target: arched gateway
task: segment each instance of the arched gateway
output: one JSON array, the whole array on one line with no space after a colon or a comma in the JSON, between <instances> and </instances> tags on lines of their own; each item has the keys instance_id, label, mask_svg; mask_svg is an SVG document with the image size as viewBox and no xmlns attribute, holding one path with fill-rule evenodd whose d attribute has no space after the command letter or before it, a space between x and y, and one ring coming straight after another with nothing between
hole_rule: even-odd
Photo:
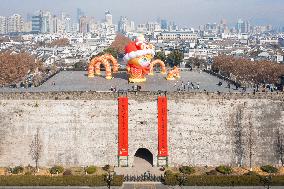
<instances>
[{"instance_id":1,"label":"arched gateway","mask_svg":"<svg viewBox=\"0 0 284 189\"><path fill-rule=\"evenodd\" d=\"M129 167L129 145L130 147L134 144L129 144L128 135L128 96L120 96L118 99L118 167L123 166ZM158 110L158 123L157 128L158 140L156 144L157 146L157 156L155 156L157 159L155 166L161 166L168 165L168 160L169 152L168 154L167 123L167 111L168 113L167 104L167 96L159 96L157 100ZM153 149L149 150L145 148L139 148L136 152L134 156L133 166L140 167L141 164L148 167L152 167L154 165L153 160ZM132 157L130 157L130 158L132 162ZM133 155L133 150L131 154Z\"/></svg>"},{"instance_id":2,"label":"arched gateway","mask_svg":"<svg viewBox=\"0 0 284 189\"><path fill-rule=\"evenodd\" d=\"M152 167L153 165L153 155L148 149L144 148L139 148L136 152L134 158L134 164L133 162L134 167Z\"/></svg>"}]
</instances>

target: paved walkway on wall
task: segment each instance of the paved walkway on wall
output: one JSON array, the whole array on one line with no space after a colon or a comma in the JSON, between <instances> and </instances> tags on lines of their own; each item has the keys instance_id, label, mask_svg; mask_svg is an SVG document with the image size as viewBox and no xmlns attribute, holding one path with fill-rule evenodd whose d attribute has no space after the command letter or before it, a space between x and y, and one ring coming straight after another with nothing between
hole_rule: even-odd
<instances>
[{"instance_id":1,"label":"paved walkway on wall","mask_svg":"<svg viewBox=\"0 0 284 189\"><path fill-rule=\"evenodd\" d=\"M150 174L158 176L164 175L164 172L159 170L159 168L157 167L152 167L152 166L149 162L144 159L139 157L135 157L134 160L134 166L132 167L115 167L115 172L119 175L124 175L139 176L150 173Z\"/></svg>"},{"instance_id":2,"label":"paved walkway on wall","mask_svg":"<svg viewBox=\"0 0 284 189\"><path fill-rule=\"evenodd\" d=\"M0 88L0 92L38 92L61 91L110 91L111 87L116 87L117 90L132 90L132 87L137 84L128 84L128 77L126 72L121 72L114 75L114 79L110 80L107 80L103 77L105 72L101 72L103 76L89 79L84 71L62 71L47 81L42 85L38 87L34 88L34 87L26 89L20 88ZM168 81L164 78L167 76L157 73L153 76L147 76L147 82L138 84L143 88L140 89L143 91L158 91L158 90L171 92L184 89L189 92L202 92L205 90L208 92L218 92L216 91L225 92L242 92L242 90L233 90L236 88L233 86L229 89L226 82L221 80L218 78L204 72L190 71L182 71L181 74L181 79L178 81ZM222 81L223 85L221 86L216 85L221 81ZM191 89L191 81L192 83L196 89ZM253 91L248 89L247 92L251 92ZM197 89L197 84L199 84L199 89ZM189 86L186 84L189 82ZM183 83L185 87L181 85Z\"/></svg>"}]
</instances>

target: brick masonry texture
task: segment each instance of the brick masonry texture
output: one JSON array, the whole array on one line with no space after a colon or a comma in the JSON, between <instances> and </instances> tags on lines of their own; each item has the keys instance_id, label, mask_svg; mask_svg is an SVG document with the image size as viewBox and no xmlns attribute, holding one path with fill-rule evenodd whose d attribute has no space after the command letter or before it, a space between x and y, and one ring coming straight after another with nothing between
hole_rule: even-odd
<instances>
[{"instance_id":1,"label":"brick masonry texture","mask_svg":"<svg viewBox=\"0 0 284 189\"><path fill-rule=\"evenodd\" d=\"M40 162L40 166L52 166L57 164L67 166L86 166L92 164L102 166L106 164L117 165L118 117L118 93L80 92L49 92L45 93L0 93L0 167L34 164L30 154L31 144L37 132L42 146ZM279 134L284 136L284 93L258 93L254 95L249 93L168 93L168 119L169 161L170 166L185 165L202 165L214 166L222 164L231 165L249 165L251 153L253 165L272 164L276 165L280 163L277 151L277 138ZM140 148L148 148L154 155L154 165L156 165L158 135L157 120L157 92L139 92L137 93L128 93L129 101L129 162L132 167L135 152Z\"/></svg>"}]
</instances>

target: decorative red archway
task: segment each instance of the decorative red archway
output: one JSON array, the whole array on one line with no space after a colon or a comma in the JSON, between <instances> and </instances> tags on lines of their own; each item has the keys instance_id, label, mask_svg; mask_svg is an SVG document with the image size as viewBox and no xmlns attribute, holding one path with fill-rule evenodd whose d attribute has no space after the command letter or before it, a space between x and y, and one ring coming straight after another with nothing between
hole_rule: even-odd
<instances>
[{"instance_id":1,"label":"decorative red archway","mask_svg":"<svg viewBox=\"0 0 284 189\"><path fill-rule=\"evenodd\" d=\"M89 78L93 78L96 75L101 75L100 68L102 63L104 66L106 70L106 79L112 79L112 76L110 62L113 64L113 73L117 73L118 71L118 63L116 59L111 55L109 54L104 54L106 55L99 56L92 59L88 67L88 76Z\"/></svg>"},{"instance_id":2,"label":"decorative red archway","mask_svg":"<svg viewBox=\"0 0 284 189\"><path fill-rule=\"evenodd\" d=\"M152 61L150 65L150 70L149 75L154 75L154 71L153 73L154 69L154 66L158 64L161 66L162 71L161 72L162 74L166 74L166 71L167 73L166 67L164 62L158 59L157 59L153 61Z\"/></svg>"}]
</instances>

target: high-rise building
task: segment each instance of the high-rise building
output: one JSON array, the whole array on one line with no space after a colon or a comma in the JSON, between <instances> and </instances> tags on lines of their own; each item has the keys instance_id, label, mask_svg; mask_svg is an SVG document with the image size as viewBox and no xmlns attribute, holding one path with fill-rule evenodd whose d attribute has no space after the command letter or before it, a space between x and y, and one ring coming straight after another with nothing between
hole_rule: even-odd
<instances>
[{"instance_id":1,"label":"high-rise building","mask_svg":"<svg viewBox=\"0 0 284 189\"><path fill-rule=\"evenodd\" d=\"M218 31L217 32L218 34L229 33L229 30L227 25L227 21L224 19L223 18L220 22L219 26L218 24L218 30L217 28Z\"/></svg>"},{"instance_id":2,"label":"high-rise building","mask_svg":"<svg viewBox=\"0 0 284 189\"><path fill-rule=\"evenodd\" d=\"M68 16L66 16L64 22L65 20L65 31L66 33L70 33L72 29L71 30L72 26L72 22L70 17Z\"/></svg>"},{"instance_id":3,"label":"high-rise building","mask_svg":"<svg viewBox=\"0 0 284 189\"><path fill-rule=\"evenodd\" d=\"M161 29L163 30L167 30L168 28L168 21L163 19L161 21Z\"/></svg>"},{"instance_id":4,"label":"high-rise building","mask_svg":"<svg viewBox=\"0 0 284 189\"><path fill-rule=\"evenodd\" d=\"M239 19L236 26L236 29L238 33L249 33L250 31L250 23L248 21L244 21L241 19Z\"/></svg>"},{"instance_id":5,"label":"high-rise building","mask_svg":"<svg viewBox=\"0 0 284 189\"><path fill-rule=\"evenodd\" d=\"M129 21L127 17L125 17L121 16L121 17L118 24L118 31L122 33L124 33L128 32Z\"/></svg>"},{"instance_id":6,"label":"high-rise building","mask_svg":"<svg viewBox=\"0 0 284 189\"><path fill-rule=\"evenodd\" d=\"M244 21L241 19L240 18L237 22L236 27L237 32L240 33L244 33L242 32L244 29Z\"/></svg>"},{"instance_id":7,"label":"high-rise building","mask_svg":"<svg viewBox=\"0 0 284 189\"><path fill-rule=\"evenodd\" d=\"M169 24L169 30L172 31L178 31L179 27L178 29L178 25L177 25L173 22Z\"/></svg>"},{"instance_id":8,"label":"high-rise building","mask_svg":"<svg viewBox=\"0 0 284 189\"><path fill-rule=\"evenodd\" d=\"M6 34L7 32L7 18L3 16L0 16L0 34Z\"/></svg>"},{"instance_id":9,"label":"high-rise building","mask_svg":"<svg viewBox=\"0 0 284 189\"><path fill-rule=\"evenodd\" d=\"M111 14L110 11L106 11L105 14L105 21L108 25L112 25L113 24L113 20L111 19L113 19Z\"/></svg>"},{"instance_id":10,"label":"high-rise building","mask_svg":"<svg viewBox=\"0 0 284 189\"><path fill-rule=\"evenodd\" d=\"M146 24L138 24L137 27L137 32L144 33L148 32L147 31L147 29Z\"/></svg>"},{"instance_id":11,"label":"high-rise building","mask_svg":"<svg viewBox=\"0 0 284 189\"><path fill-rule=\"evenodd\" d=\"M83 16L85 16L85 13L79 8L77 8L77 22L80 23L80 18Z\"/></svg>"},{"instance_id":12,"label":"high-rise building","mask_svg":"<svg viewBox=\"0 0 284 189\"><path fill-rule=\"evenodd\" d=\"M135 31L135 22L134 21L130 21L130 31Z\"/></svg>"},{"instance_id":13,"label":"high-rise building","mask_svg":"<svg viewBox=\"0 0 284 189\"><path fill-rule=\"evenodd\" d=\"M46 11L47 12L42 12L42 21L41 32L44 33L51 33L53 31L53 27L52 16L50 12Z\"/></svg>"},{"instance_id":14,"label":"high-rise building","mask_svg":"<svg viewBox=\"0 0 284 189\"><path fill-rule=\"evenodd\" d=\"M32 32L36 33L40 33L42 30L42 16L40 12L39 14L32 16Z\"/></svg>"},{"instance_id":15,"label":"high-rise building","mask_svg":"<svg viewBox=\"0 0 284 189\"><path fill-rule=\"evenodd\" d=\"M52 18L52 26L53 26L51 31L49 32L54 33L58 33L58 20L57 16L53 15Z\"/></svg>"},{"instance_id":16,"label":"high-rise building","mask_svg":"<svg viewBox=\"0 0 284 189\"><path fill-rule=\"evenodd\" d=\"M23 32L23 20L21 16L22 15L16 14L13 15L9 17L8 16L7 23L7 32L10 33L19 32Z\"/></svg>"},{"instance_id":17,"label":"high-rise building","mask_svg":"<svg viewBox=\"0 0 284 189\"><path fill-rule=\"evenodd\" d=\"M94 33L100 29L105 28L103 29L107 28L107 25L109 24L103 23L98 23L95 19L94 17L89 17L88 20L89 27L88 28L88 32ZM106 29L105 32L102 33L106 34Z\"/></svg>"},{"instance_id":18,"label":"high-rise building","mask_svg":"<svg viewBox=\"0 0 284 189\"><path fill-rule=\"evenodd\" d=\"M121 16L119 21L118 24L118 32L123 33L125 33L135 31L135 25L134 21L130 21L127 17Z\"/></svg>"},{"instance_id":19,"label":"high-rise building","mask_svg":"<svg viewBox=\"0 0 284 189\"><path fill-rule=\"evenodd\" d=\"M272 31L273 29L272 25L267 25L267 31Z\"/></svg>"},{"instance_id":20,"label":"high-rise building","mask_svg":"<svg viewBox=\"0 0 284 189\"><path fill-rule=\"evenodd\" d=\"M55 33L65 33L65 24L64 20L63 20L59 18L57 18L57 32Z\"/></svg>"},{"instance_id":21,"label":"high-rise building","mask_svg":"<svg viewBox=\"0 0 284 189\"><path fill-rule=\"evenodd\" d=\"M147 31L152 32L161 30L161 27L159 23L155 22L147 22L146 27L147 27Z\"/></svg>"},{"instance_id":22,"label":"high-rise building","mask_svg":"<svg viewBox=\"0 0 284 189\"><path fill-rule=\"evenodd\" d=\"M79 32L82 33L88 33L90 30L89 25L89 21L88 17L84 16L83 15L80 19L79 28Z\"/></svg>"},{"instance_id":23,"label":"high-rise building","mask_svg":"<svg viewBox=\"0 0 284 189\"><path fill-rule=\"evenodd\" d=\"M72 22L71 25L71 29L70 33L77 33L79 30L79 24L77 23Z\"/></svg>"},{"instance_id":24,"label":"high-rise building","mask_svg":"<svg viewBox=\"0 0 284 189\"><path fill-rule=\"evenodd\" d=\"M30 21L26 22L24 22L23 32L31 32L32 30L32 22Z\"/></svg>"}]
</instances>

